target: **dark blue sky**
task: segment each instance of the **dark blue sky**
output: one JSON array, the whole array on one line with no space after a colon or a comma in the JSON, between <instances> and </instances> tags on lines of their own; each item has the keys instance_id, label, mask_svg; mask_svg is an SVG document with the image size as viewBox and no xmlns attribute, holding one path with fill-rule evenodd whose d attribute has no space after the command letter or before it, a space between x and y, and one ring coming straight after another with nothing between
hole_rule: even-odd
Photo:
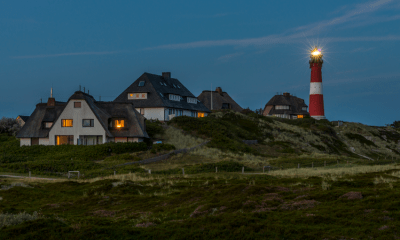
<instances>
[{"instance_id":1,"label":"dark blue sky","mask_svg":"<svg viewBox=\"0 0 400 240\"><path fill-rule=\"evenodd\" d=\"M144 72L159 74L163 71L171 71L196 97L204 90L220 86L232 96L242 107L261 108L278 92L289 92L304 99L308 105L310 74L308 59L311 46L318 44L324 53L323 80L325 112L328 119L359 122L370 125L383 125L400 119L399 103L400 75L400 0L356 1L337 0L333 1L197 1L98 1L0 1L0 116L13 117L20 115L30 115L42 97L46 102L52 86L56 100L65 101L80 85L85 86L96 99L112 100Z\"/></svg>"}]
</instances>

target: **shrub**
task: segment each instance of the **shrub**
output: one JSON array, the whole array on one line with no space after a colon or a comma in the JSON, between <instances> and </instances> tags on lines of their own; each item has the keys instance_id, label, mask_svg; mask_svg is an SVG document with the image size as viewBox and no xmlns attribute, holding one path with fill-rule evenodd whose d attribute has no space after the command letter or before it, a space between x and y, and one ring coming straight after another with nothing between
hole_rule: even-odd
<instances>
[{"instance_id":1,"label":"shrub","mask_svg":"<svg viewBox=\"0 0 400 240\"><path fill-rule=\"evenodd\" d=\"M22 223L26 221L30 221L35 220L39 218L37 212L34 212L32 215L24 212L20 212L22 213L14 214L10 214L4 213L6 214L0 214L0 228L4 228L2 227L7 226L17 225Z\"/></svg>"},{"instance_id":2,"label":"shrub","mask_svg":"<svg viewBox=\"0 0 400 240\"><path fill-rule=\"evenodd\" d=\"M347 137L352 140L356 140L363 144L365 144L369 146L372 146L377 147L377 145L371 141L367 139L361 135L352 133L345 133L346 137Z\"/></svg>"},{"instance_id":3,"label":"shrub","mask_svg":"<svg viewBox=\"0 0 400 240\"><path fill-rule=\"evenodd\" d=\"M162 123L159 121L146 120L146 131L151 139L155 137L155 135L160 134L161 136L165 132L162 126Z\"/></svg>"},{"instance_id":4,"label":"shrub","mask_svg":"<svg viewBox=\"0 0 400 240\"><path fill-rule=\"evenodd\" d=\"M174 145L170 144L160 143L162 144L155 144L152 146L152 150L156 151L154 152L167 151L174 150L176 149Z\"/></svg>"},{"instance_id":5,"label":"shrub","mask_svg":"<svg viewBox=\"0 0 400 240\"><path fill-rule=\"evenodd\" d=\"M2 117L0 120L0 134L4 133L15 136L16 134L20 129L20 127L16 120L17 119L11 118Z\"/></svg>"}]
</instances>

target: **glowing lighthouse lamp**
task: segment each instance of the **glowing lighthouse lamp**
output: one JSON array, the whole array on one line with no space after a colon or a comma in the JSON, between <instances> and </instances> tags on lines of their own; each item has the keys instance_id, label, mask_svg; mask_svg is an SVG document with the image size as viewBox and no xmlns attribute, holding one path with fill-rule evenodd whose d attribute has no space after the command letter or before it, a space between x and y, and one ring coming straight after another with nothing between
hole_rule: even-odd
<instances>
[{"instance_id":1,"label":"glowing lighthouse lamp","mask_svg":"<svg viewBox=\"0 0 400 240\"><path fill-rule=\"evenodd\" d=\"M310 60L309 62L311 70L310 92L309 105L309 110L310 116L318 120L322 119L326 119L324 113L324 109L322 85L322 74L321 70L323 63L321 50L316 47L311 51Z\"/></svg>"}]
</instances>

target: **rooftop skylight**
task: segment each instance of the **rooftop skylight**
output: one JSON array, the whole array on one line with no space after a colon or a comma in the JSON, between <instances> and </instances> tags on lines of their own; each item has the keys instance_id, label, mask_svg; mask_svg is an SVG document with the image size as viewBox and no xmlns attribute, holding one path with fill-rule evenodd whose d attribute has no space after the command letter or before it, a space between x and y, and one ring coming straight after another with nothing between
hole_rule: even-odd
<instances>
[{"instance_id":1,"label":"rooftop skylight","mask_svg":"<svg viewBox=\"0 0 400 240\"><path fill-rule=\"evenodd\" d=\"M146 81L140 81L138 86L144 86L145 82Z\"/></svg>"}]
</instances>

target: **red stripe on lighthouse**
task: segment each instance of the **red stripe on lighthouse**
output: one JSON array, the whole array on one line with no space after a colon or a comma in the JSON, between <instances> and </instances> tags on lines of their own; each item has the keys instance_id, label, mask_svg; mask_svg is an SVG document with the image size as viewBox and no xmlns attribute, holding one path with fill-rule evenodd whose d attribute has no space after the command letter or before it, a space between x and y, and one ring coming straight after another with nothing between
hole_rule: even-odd
<instances>
[{"instance_id":1,"label":"red stripe on lighthouse","mask_svg":"<svg viewBox=\"0 0 400 240\"><path fill-rule=\"evenodd\" d=\"M324 110L323 95L317 94L312 94L314 95L310 95L309 106L310 104L309 110L310 116L324 116Z\"/></svg>"}]
</instances>

